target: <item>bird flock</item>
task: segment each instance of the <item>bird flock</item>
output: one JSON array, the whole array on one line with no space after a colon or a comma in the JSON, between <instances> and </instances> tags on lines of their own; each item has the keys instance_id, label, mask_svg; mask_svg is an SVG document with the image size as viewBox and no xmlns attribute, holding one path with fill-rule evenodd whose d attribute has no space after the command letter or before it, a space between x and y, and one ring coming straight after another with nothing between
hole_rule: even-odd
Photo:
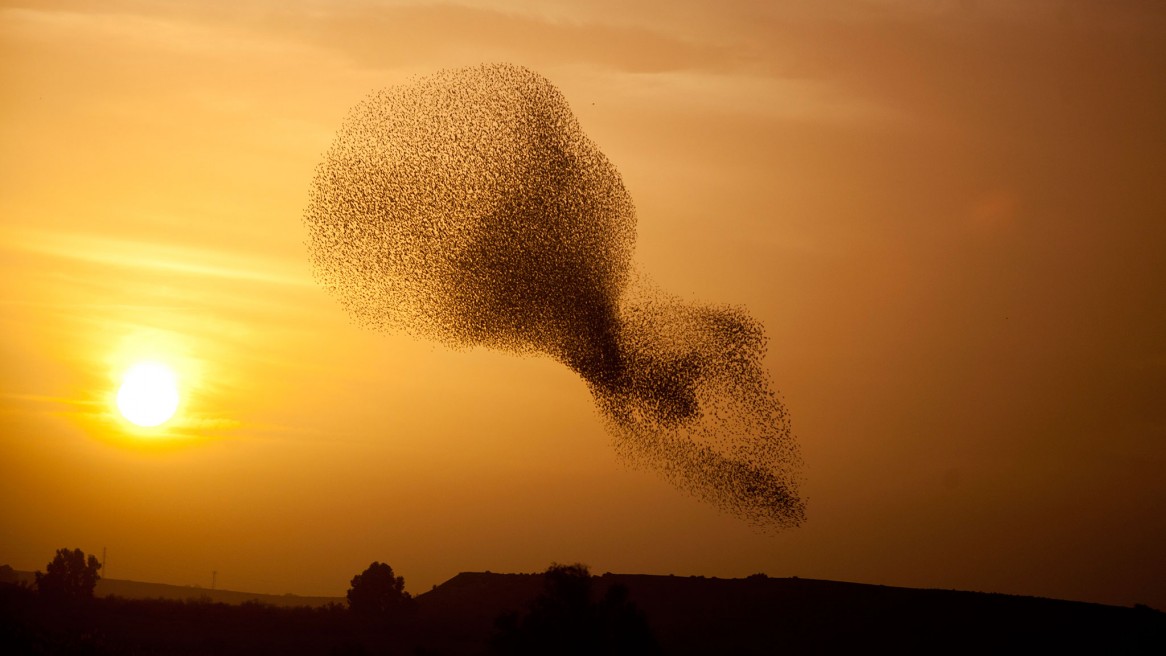
<instances>
[{"instance_id":1,"label":"bird flock","mask_svg":"<svg viewBox=\"0 0 1166 656\"><path fill-rule=\"evenodd\" d=\"M656 288L632 268L636 210L616 168L582 132L562 93L543 77L520 66L501 64L451 70L372 93L351 110L317 168L304 215L310 257L316 278L358 323L375 330L401 332L457 348L482 346L522 354L544 354L568 366L587 383L618 451L630 464L652 468L678 487L758 526L784 528L804 522L805 505L798 493L800 458L786 409L771 388L763 364L766 342L763 327L740 308L684 302Z\"/></svg>"}]
</instances>

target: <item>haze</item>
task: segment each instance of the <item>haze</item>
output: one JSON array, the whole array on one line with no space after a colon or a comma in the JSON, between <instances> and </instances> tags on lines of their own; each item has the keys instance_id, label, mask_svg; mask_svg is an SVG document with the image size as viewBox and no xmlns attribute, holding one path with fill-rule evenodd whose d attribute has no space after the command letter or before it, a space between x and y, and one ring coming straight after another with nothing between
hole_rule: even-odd
<instances>
[{"instance_id":1,"label":"haze","mask_svg":"<svg viewBox=\"0 0 1166 656\"><path fill-rule=\"evenodd\" d=\"M920 2L869 0L827 9L805 2L474 3L252 2L3 3L0 24L0 560L20 569L43 568L57 547L108 548L108 577L210 586L259 592L342 596L350 578L374 560L389 562L417 593L464 570L537 571L552 561L589 563L593 571L744 576L752 573L1004 592L1166 608L1166 405L1166 190L1166 11L1150 2ZM768 534L619 461L581 378L550 359L461 349L361 329L312 279L301 221L313 172L349 109L371 91L445 68L508 61L538 71L562 92L583 129L618 170L637 211L636 265L682 298L746 306L769 334L767 368L789 411L802 456L807 521L799 528ZM121 370L142 357L173 365L185 391L178 415L159 432L128 429L111 404Z\"/></svg>"}]
</instances>

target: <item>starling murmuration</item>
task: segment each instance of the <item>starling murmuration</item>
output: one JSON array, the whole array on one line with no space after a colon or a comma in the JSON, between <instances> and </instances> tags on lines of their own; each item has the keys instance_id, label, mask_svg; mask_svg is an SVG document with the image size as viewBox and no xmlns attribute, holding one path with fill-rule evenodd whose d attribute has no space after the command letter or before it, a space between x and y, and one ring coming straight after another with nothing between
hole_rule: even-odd
<instances>
[{"instance_id":1,"label":"starling murmuration","mask_svg":"<svg viewBox=\"0 0 1166 656\"><path fill-rule=\"evenodd\" d=\"M523 67L501 64L450 70L372 93L351 110L316 170L304 216L314 276L359 324L380 331L399 331L456 348L479 346L518 353L547 355L571 368L586 381L619 452L629 463L650 467L681 489L760 526L784 528L804 522L805 504L797 493L800 458L785 407L770 386L763 364L766 342L763 326L740 308L684 302L643 281L631 267L635 238L635 207L615 167L584 134L562 94L545 78Z\"/></svg>"}]
</instances>

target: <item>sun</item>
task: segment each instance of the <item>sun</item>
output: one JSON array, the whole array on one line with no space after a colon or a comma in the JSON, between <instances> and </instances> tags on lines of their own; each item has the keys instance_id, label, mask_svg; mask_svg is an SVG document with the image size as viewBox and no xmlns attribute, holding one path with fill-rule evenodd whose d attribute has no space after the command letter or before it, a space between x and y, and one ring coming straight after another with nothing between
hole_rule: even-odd
<instances>
[{"instance_id":1,"label":"sun","mask_svg":"<svg viewBox=\"0 0 1166 656\"><path fill-rule=\"evenodd\" d=\"M142 361L130 367L123 376L122 383L117 395L117 406L122 415L133 424L143 427L155 427L167 421L175 414L180 400L177 377L167 365L156 361Z\"/></svg>"}]
</instances>

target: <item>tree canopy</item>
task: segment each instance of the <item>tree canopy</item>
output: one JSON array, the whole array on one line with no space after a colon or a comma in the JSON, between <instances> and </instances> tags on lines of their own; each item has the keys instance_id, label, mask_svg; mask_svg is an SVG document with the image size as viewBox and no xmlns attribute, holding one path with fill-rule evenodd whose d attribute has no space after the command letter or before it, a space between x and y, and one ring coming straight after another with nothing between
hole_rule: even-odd
<instances>
[{"instance_id":1,"label":"tree canopy","mask_svg":"<svg viewBox=\"0 0 1166 656\"><path fill-rule=\"evenodd\" d=\"M497 653L505 655L524 655L561 654L573 656L594 655L648 655L660 652L643 613L630 601L627 588L621 585L610 586L598 602L592 600L593 580L586 565L552 564L544 574L544 591L531 604L525 616L510 612L498 618L492 645Z\"/></svg>"},{"instance_id":2,"label":"tree canopy","mask_svg":"<svg viewBox=\"0 0 1166 656\"><path fill-rule=\"evenodd\" d=\"M388 619L410 610L414 606L410 594L404 591L404 577L397 576L387 563L373 562L369 567L351 580L351 586L347 593L347 598L350 608L354 613L370 619Z\"/></svg>"},{"instance_id":3,"label":"tree canopy","mask_svg":"<svg viewBox=\"0 0 1166 656\"><path fill-rule=\"evenodd\" d=\"M81 549L62 548L57 550L55 557L47 566L44 573L37 571L34 576L38 593L47 598L64 601L92 599L96 584L100 577L98 571L102 565L94 555L87 556Z\"/></svg>"}]
</instances>

